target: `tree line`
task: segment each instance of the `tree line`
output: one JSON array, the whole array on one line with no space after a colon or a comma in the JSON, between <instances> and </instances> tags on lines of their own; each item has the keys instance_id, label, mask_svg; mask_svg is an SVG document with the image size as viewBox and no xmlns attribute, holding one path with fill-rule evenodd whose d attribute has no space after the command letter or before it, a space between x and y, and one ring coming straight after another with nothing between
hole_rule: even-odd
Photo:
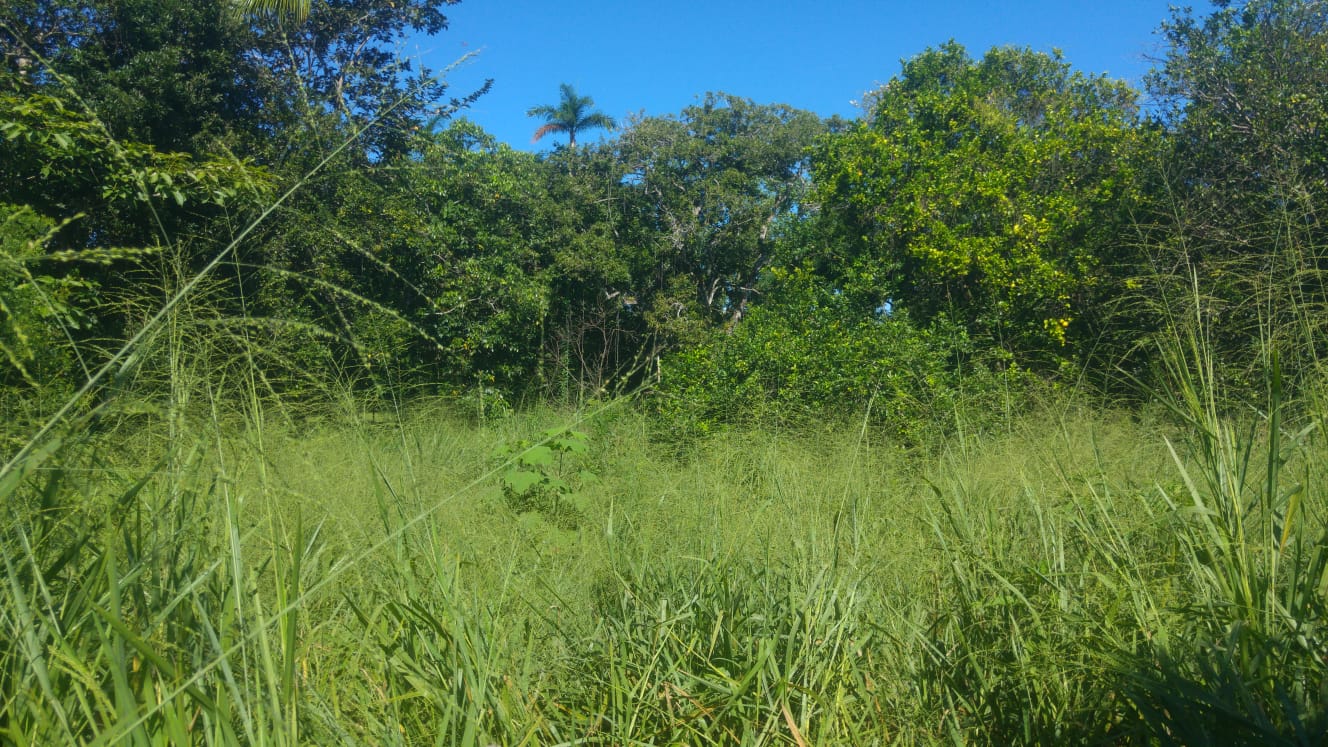
<instances>
[{"instance_id":1,"label":"tree line","mask_svg":"<svg viewBox=\"0 0 1328 747\"><path fill-rule=\"evenodd\" d=\"M1179 9L1159 27L1165 48L1141 93L1121 81L1077 71L1057 53L998 47L978 56L952 41L923 50L864 100L861 115L849 121L715 91L676 114L612 121L566 85L558 104L532 107L540 136L563 132L570 142L537 155L512 149L464 118L465 106L487 90L459 91L392 51L407 34L444 32L448 2L416 0L240 4L175 0L16 0L0 11L0 378L5 409L35 419L74 389L174 291L207 268L181 330L222 374L259 370L272 392L298 393L321 376L477 398L499 405L539 399L578 400L650 382L654 408L702 426L734 418L857 409L879 400L899 423L1028 381L1087 384L1103 392L1127 392L1159 367L1157 337L1184 319L1210 348L1223 382L1253 388L1274 353L1293 379L1316 372L1324 349L1325 200L1328 194L1328 6L1321 0L1221 2L1206 16ZM178 348L157 339L114 384L149 386ZM578 131L610 127L598 142L576 141Z\"/></svg>"}]
</instances>

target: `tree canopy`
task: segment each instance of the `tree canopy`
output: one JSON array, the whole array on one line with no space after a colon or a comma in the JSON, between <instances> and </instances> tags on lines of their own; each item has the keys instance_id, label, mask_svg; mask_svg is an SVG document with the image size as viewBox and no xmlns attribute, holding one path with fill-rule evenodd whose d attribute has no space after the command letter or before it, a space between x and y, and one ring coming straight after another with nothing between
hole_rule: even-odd
<instances>
[{"instance_id":1,"label":"tree canopy","mask_svg":"<svg viewBox=\"0 0 1328 747\"><path fill-rule=\"evenodd\" d=\"M1053 360L1073 351L1075 332L1089 333L1078 325L1101 282L1104 264L1112 262L1127 208L1138 190L1127 155L1138 136L1137 94L1120 82L1074 72L1061 57L1015 48L994 49L977 61L953 41L905 62L901 73L869 96L864 119L848 132L823 142L815 159L816 197L836 238L824 270L865 309L907 309L920 321L946 317L964 325L971 334L1024 356Z\"/></svg>"},{"instance_id":2,"label":"tree canopy","mask_svg":"<svg viewBox=\"0 0 1328 747\"><path fill-rule=\"evenodd\" d=\"M1279 335L1307 366L1321 348L1323 243L1325 35L1321 1L1254 0L1199 17L1181 10L1162 27L1166 56L1148 83L1157 106L1141 112L1138 93L1120 81L1076 71L1059 54L1000 47L976 56L954 42L920 52L866 98L861 116L848 122L728 93L707 93L677 113L615 121L566 83L556 103L531 107L536 139L564 133L568 146L536 155L508 149L470 122L449 120L486 89L452 95L446 84L393 52L407 34L446 31L448 1L348 0L336 3L152 0L19 0L3 9L0 117L10 253L68 296L87 335L112 338L133 322L126 304L91 315L91 308L169 281L168 265L131 253L94 268L42 261L42 254L123 246L171 255L180 272L203 265L270 196L297 182L302 186L249 237L215 295L219 313L281 318L288 363L324 354L373 378L386 371L452 392L485 385L510 396L578 396L644 377L645 361L695 399L724 402L723 387L750 386L766 401L785 402L797 390L826 407L868 396L872 354L918 370L1021 371L1050 379L1124 367L1136 378L1149 370L1148 340L1186 277L1199 277L1227 359L1252 370L1257 340ZM26 309L21 326L34 330L32 282L7 276ZM898 396L919 397L940 376L898 378ZM7 354L29 368L41 350L13 336ZM582 142L594 128L608 131L598 143Z\"/></svg>"}]
</instances>

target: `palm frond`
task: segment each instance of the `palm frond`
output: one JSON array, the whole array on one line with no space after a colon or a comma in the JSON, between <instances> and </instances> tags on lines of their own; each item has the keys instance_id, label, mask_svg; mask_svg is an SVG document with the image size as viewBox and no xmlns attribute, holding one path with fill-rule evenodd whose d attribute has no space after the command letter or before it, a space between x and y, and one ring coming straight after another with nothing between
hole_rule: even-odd
<instances>
[{"instance_id":1,"label":"palm frond","mask_svg":"<svg viewBox=\"0 0 1328 747\"><path fill-rule=\"evenodd\" d=\"M565 133L569 129L564 124L557 122L551 122L542 126L536 130L532 138L532 143L536 142L546 135L556 133Z\"/></svg>"},{"instance_id":2,"label":"palm frond","mask_svg":"<svg viewBox=\"0 0 1328 747\"><path fill-rule=\"evenodd\" d=\"M309 16L312 0L230 0L231 11L237 15L246 17L264 15L289 16L297 22L305 20Z\"/></svg>"},{"instance_id":3,"label":"palm frond","mask_svg":"<svg viewBox=\"0 0 1328 747\"><path fill-rule=\"evenodd\" d=\"M602 112L594 112L584 117L581 121L581 128L600 128L608 130L613 130L617 128L617 124L616 119Z\"/></svg>"}]
</instances>

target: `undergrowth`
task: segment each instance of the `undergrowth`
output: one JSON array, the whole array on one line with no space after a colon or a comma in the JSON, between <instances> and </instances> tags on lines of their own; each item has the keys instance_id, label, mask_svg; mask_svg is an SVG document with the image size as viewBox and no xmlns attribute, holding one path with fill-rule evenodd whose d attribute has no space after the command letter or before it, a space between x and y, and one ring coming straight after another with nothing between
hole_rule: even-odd
<instances>
[{"instance_id":1,"label":"undergrowth","mask_svg":"<svg viewBox=\"0 0 1328 747\"><path fill-rule=\"evenodd\" d=\"M255 398L181 413L164 448L115 450L112 446L153 428L119 429L65 445L36 469L7 477L2 669L5 741L28 743L865 744L957 741L967 743L1317 743L1324 734L1322 441L1311 413L1297 413L1296 422L1200 420L1180 428L1068 405L1009 423L1007 433L961 440L930 455L902 448L865 427L818 435L754 429L720 434L686 457L659 454L649 419L620 404L591 418L550 409L479 424L444 403L358 418L349 405L336 417L297 423ZM555 469L539 450L573 423L577 467L598 475L578 487L578 522L515 505L493 454L526 438L536 457L506 461Z\"/></svg>"}]
</instances>

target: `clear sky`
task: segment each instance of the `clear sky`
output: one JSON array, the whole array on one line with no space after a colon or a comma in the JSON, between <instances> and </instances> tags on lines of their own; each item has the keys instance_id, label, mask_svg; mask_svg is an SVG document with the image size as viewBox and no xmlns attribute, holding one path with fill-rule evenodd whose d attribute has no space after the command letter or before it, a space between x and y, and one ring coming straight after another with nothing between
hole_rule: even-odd
<instances>
[{"instance_id":1,"label":"clear sky","mask_svg":"<svg viewBox=\"0 0 1328 747\"><path fill-rule=\"evenodd\" d=\"M784 0L675 0L668 2L573 0L561 3L529 0L466 0L447 9L451 28L437 36L413 38L403 51L439 71L469 52L476 54L447 76L454 93L472 90L488 77L495 85L466 115L502 141L521 149L547 149L561 139L550 136L533 146L529 139L540 123L524 114L533 105L557 103L560 82L572 83L579 94L593 96L597 108L621 120L634 113L674 114L708 91L722 91L766 103L782 103L828 115L852 117L860 113L852 102L898 73L901 60L953 38L977 57L994 45L1019 45L1045 52L1058 47L1076 69L1126 79L1137 86L1161 47L1155 28L1170 15L1167 0L981 2L977 0L945 0L788 2ZM1196 11L1208 12L1207 2L1195 2Z\"/></svg>"}]
</instances>

